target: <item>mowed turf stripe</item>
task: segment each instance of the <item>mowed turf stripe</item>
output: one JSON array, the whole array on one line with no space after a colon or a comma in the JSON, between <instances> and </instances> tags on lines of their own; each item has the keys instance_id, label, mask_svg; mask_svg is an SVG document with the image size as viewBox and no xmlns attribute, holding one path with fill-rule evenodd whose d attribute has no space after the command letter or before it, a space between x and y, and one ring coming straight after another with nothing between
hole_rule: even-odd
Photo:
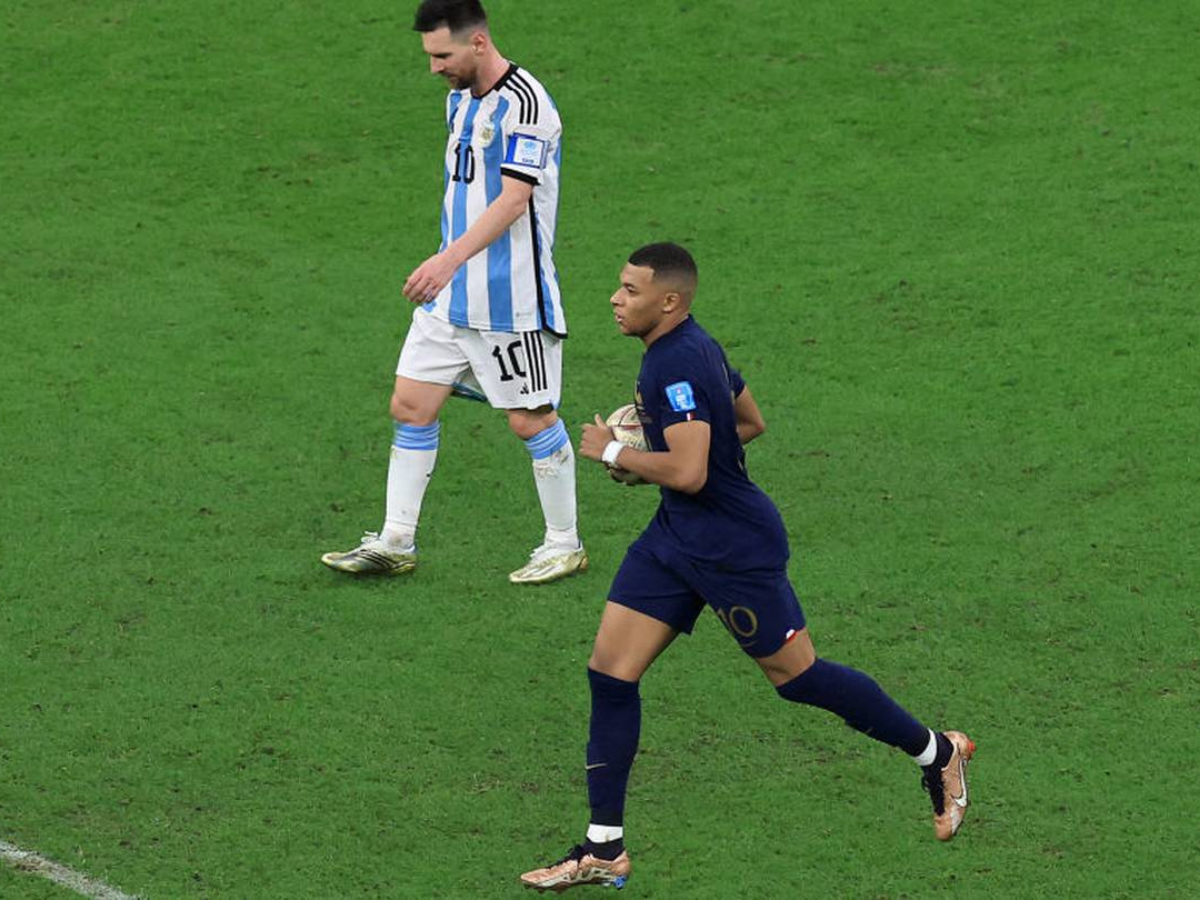
<instances>
[{"instance_id":1,"label":"mowed turf stripe","mask_svg":"<svg viewBox=\"0 0 1200 900\"><path fill-rule=\"evenodd\" d=\"M92 877L46 858L35 852L26 850L4 841L0 841L0 858L19 871L43 877L80 895L98 900L137 900L136 896L127 894Z\"/></svg>"}]
</instances>

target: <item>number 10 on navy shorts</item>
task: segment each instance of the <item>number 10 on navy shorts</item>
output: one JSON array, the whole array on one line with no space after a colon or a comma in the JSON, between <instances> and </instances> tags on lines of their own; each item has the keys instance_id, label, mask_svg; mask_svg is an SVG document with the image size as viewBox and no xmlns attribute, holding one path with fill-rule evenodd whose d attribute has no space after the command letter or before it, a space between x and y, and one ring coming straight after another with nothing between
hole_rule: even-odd
<instances>
[{"instance_id":1,"label":"number 10 on navy shorts","mask_svg":"<svg viewBox=\"0 0 1200 900\"><path fill-rule=\"evenodd\" d=\"M539 331L517 333L484 331L453 325L417 307L396 368L396 375L427 383L463 386L483 394L492 407L500 409L534 409L547 405L558 408L561 395L562 341L553 335Z\"/></svg>"},{"instance_id":2,"label":"number 10 on navy shorts","mask_svg":"<svg viewBox=\"0 0 1200 900\"><path fill-rule=\"evenodd\" d=\"M609 596L610 600L661 621L678 631L690 634L695 622L705 605L710 606L742 649L751 657L762 658L776 653L805 626L804 614L783 565L777 568L734 570L691 558L659 540L653 540L645 532L630 547L614 580Z\"/></svg>"}]
</instances>

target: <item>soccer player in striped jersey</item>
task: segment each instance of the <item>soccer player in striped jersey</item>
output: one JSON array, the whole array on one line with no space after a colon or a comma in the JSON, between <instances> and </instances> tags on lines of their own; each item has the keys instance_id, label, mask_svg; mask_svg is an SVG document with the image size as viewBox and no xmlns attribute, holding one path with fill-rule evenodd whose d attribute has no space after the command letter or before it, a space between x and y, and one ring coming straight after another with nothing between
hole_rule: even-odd
<instances>
[{"instance_id":1,"label":"soccer player in striped jersey","mask_svg":"<svg viewBox=\"0 0 1200 900\"><path fill-rule=\"evenodd\" d=\"M601 419L585 427L579 454L660 485L661 501L654 519L629 548L612 584L587 667L592 699L586 770L591 816L585 839L556 862L521 875L522 884L541 891L560 891L587 884L623 886L632 871L622 828L627 784L637 748L641 722L639 680L681 632L688 633L707 605L746 654L754 660L782 700L830 711L859 732L908 754L921 767L923 784L932 802L935 837L947 841L957 833L969 802L965 768L976 747L959 731L935 732L917 720L865 673L817 656L787 572L789 550L786 530L775 503L748 477L743 446L764 432L766 424L741 374L730 365L722 347L690 316L697 283L697 268L688 250L674 244L651 244L631 254L611 303L619 331L643 341L645 351L637 382L637 408L649 449L642 452L619 443Z\"/></svg>"},{"instance_id":2,"label":"soccer player in striped jersey","mask_svg":"<svg viewBox=\"0 0 1200 900\"><path fill-rule=\"evenodd\" d=\"M385 523L380 532L367 532L358 548L322 555L323 563L341 572L399 574L413 570L417 561L415 539L420 508L439 451L439 411L451 393L485 401L505 412L511 429L528 448L545 524L544 538L525 564L508 576L515 583L546 583L586 569L588 560L577 533L574 454L565 426L556 413L561 397L562 345L567 329L554 257L562 126L556 106L541 82L502 55L491 39L485 12L478 0L423 0L415 15L414 30L420 33L432 72L450 84L445 117L447 131L440 249L412 272L403 286L403 295L417 305L397 366L391 412L396 424L388 475Z\"/></svg>"}]
</instances>

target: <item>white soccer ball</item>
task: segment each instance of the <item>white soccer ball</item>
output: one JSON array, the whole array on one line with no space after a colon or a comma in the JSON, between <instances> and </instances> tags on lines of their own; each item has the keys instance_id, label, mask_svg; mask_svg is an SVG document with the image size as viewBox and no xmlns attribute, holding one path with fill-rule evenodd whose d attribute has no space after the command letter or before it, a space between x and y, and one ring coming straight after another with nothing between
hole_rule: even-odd
<instances>
[{"instance_id":1,"label":"white soccer ball","mask_svg":"<svg viewBox=\"0 0 1200 900\"><path fill-rule=\"evenodd\" d=\"M604 421L613 430L614 438L630 448L643 451L648 450L648 444L634 404L628 404L615 410ZM636 485L649 483L639 476L617 466L608 466L610 475L616 480L629 485Z\"/></svg>"}]
</instances>

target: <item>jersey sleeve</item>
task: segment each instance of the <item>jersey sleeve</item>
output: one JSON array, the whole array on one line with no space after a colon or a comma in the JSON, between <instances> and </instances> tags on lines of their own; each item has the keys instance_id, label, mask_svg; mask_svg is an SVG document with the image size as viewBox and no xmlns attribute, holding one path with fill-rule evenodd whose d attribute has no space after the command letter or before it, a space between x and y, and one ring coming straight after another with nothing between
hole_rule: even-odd
<instances>
[{"instance_id":1,"label":"jersey sleeve","mask_svg":"<svg viewBox=\"0 0 1200 900\"><path fill-rule=\"evenodd\" d=\"M504 142L504 154L501 166L502 175L519 179L535 185L541 184L547 168L558 152L562 128L559 116L548 96L543 94L539 96L535 89L528 87L522 89L521 101L513 104L504 116L502 128Z\"/></svg>"},{"instance_id":2,"label":"jersey sleeve","mask_svg":"<svg viewBox=\"0 0 1200 900\"><path fill-rule=\"evenodd\" d=\"M746 384L739 370L736 369L729 365L726 359L726 369L732 396L735 399L742 393L746 386Z\"/></svg>"}]
</instances>

